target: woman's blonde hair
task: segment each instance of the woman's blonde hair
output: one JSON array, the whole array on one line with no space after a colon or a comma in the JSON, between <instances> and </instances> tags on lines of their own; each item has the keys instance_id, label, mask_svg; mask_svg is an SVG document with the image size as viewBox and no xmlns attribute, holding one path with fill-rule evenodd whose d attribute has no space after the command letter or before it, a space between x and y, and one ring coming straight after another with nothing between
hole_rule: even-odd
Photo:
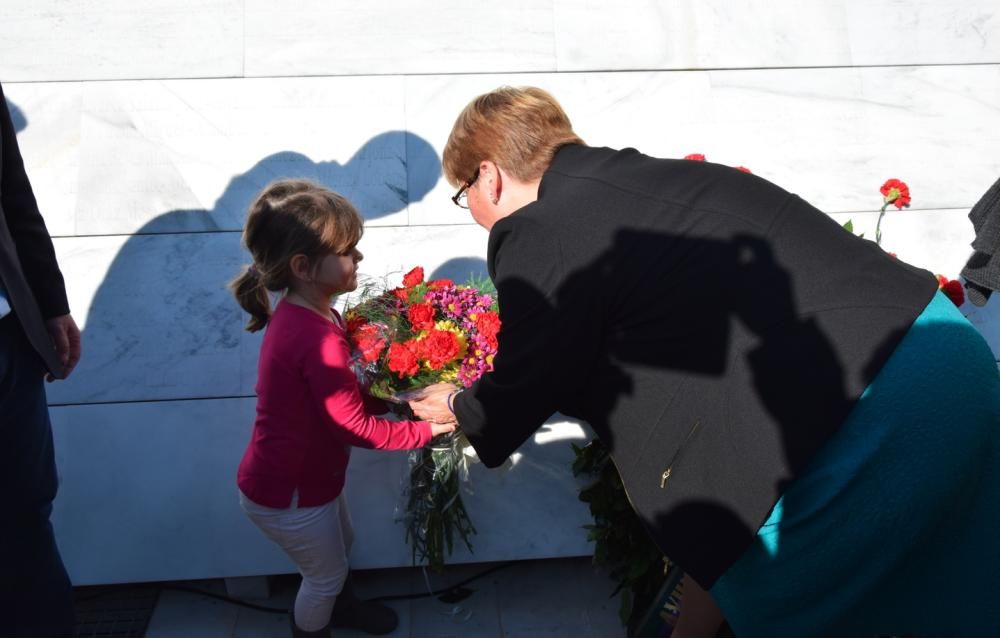
<instances>
[{"instance_id":1,"label":"woman's blonde hair","mask_svg":"<svg viewBox=\"0 0 1000 638\"><path fill-rule=\"evenodd\" d=\"M563 145L585 143L573 130L569 119L557 101L546 91L533 87L500 87L471 101L458 116L443 152L442 161L445 178L456 188L471 178L483 160L493 161L521 181L531 181L540 177L549 166L556 151Z\"/></svg>"},{"instance_id":2,"label":"woman's blonde hair","mask_svg":"<svg viewBox=\"0 0 1000 638\"><path fill-rule=\"evenodd\" d=\"M353 205L344 197L311 181L298 179L287 179L274 182L265 188L250 206L242 240L254 262L229 284L239 305L252 316L245 329L254 332L266 327L271 315L270 292L286 291L292 281L290 263L293 255L304 254L314 268L327 254L342 253L354 247L363 235L363 220Z\"/></svg>"}]
</instances>

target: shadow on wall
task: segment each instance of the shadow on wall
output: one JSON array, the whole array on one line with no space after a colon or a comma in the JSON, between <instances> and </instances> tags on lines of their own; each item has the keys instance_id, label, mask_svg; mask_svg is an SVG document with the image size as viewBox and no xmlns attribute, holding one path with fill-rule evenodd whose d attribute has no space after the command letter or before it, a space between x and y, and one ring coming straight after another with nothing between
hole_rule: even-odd
<instances>
[{"instance_id":1,"label":"shadow on wall","mask_svg":"<svg viewBox=\"0 0 1000 638\"><path fill-rule=\"evenodd\" d=\"M22 131L27 125L27 120L22 110L8 99L5 99L12 121L16 133Z\"/></svg>"},{"instance_id":2,"label":"shadow on wall","mask_svg":"<svg viewBox=\"0 0 1000 638\"><path fill-rule=\"evenodd\" d=\"M257 194L270 183L281 178L294 177L310 179L344 195L353 202L367 222L405 209L409 203L421 200L436 184L441 174L440 161L434 148L423 138L408 132L390 131L371 138L344 164L334 161L315 161L301 153L285 151L270 155L262 159L246 172L233 178L210 210L198 209L179 209L160 215L138 230L137 234L215 231L241 228L249 205Z\"/></svg>"},{"instance_id":3,"label":"shadow on wall","mask_svg":"<svg viewBox=\"0 0 1000 638\"><path fill-rule=\"evenodd\" d=\"M484 259L476 257L461 257L448 260L435 269L426 279L432 280L437 279L449 279L458 284L462 284L474 279L480 280L488 278L487 264Z\"/></svg>"},{"instance_id":4,"label":"shadow on wall","mask_svg":"<svg viewBox=\"0 0 1000 638\"><path fill-rule=\"evenodd\" d=\"M176 209L155 217L126 240L108 268L94 296L84 326L85 355L74 377L50 391L50 403L250 396L259 336L243 332L244 317L226 286L247 260L239 239L248 206L259 191L276 179L290 177L309 178L342 194L354 202L366 220L374 220L405 209L410 202L419 201L433 188L440 176L440 160L430 143L413 133L390 131L373 137L346 163L316 161L290 150L265 157L245 173L235 176L210 209Z\"/></svg>"}]
</instances>

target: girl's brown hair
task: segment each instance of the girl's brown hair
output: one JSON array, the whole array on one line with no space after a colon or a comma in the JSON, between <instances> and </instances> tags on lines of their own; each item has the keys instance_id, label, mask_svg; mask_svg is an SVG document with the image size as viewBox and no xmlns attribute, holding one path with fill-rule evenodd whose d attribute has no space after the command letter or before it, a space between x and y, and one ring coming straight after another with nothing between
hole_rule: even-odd
<instances>
[{"instance_id":1,"label":"girl's brown hair","mask_svg":"<svg viewBox=\"0 0 1000 638\"><path fill-rule=\"evenodd\" d=\"M274 182L265 188L251 204L242 240L254 262L229 284L239 305L251 315L246 330L254 332L266 327L271 315L270 292L286 291L292 281L290 262L293 255L304 254L314 266L327 254L342 253L353 248L363 235L363 220L352 204L344 197L308 180L287 179Z\"/></svg>"},{"instance_id":2,"label":"girl's brown hair","mask_svg":"<svg viewBox=\"0 0 1000 638\"><path fill-rule=\"evenodd\" d=\"M483 160L493 161L521 181L531 181L540 177L549 166L556 151L563 145L585 143L573 130L569 119L557 101L546 91L533 87L502 87L476 98L465 107L456 120L442 155L444 176L456 188L471 178Z\"/></svg>"}]
</instances>

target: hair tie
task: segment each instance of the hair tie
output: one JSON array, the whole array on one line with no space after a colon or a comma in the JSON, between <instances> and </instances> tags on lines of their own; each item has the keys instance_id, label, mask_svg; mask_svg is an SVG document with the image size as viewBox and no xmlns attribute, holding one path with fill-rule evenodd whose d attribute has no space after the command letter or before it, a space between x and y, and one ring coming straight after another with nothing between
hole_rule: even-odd
<instances>
[{"instance_id":1,"label":"hair tie","mask_svg":"<svg viewBox=\"0 0 1000 638\"><path fill-rule=\"evenodd\" d=\"M251 263L248 268L246 272L249 277L259 280L260 278L260 273L257 268L255 263Z\"/></svg>"}]
</instances>

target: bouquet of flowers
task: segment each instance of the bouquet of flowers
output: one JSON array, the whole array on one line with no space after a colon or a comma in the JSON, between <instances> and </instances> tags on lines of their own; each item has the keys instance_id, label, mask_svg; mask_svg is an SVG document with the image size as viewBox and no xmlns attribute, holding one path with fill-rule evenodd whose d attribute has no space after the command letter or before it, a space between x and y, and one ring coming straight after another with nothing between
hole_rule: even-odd
<instances>
[{"instance_id":1,"label":"bouquet of flowers","mask_svg":"<svg viewBox=\"0 0 1000 638\"><path fill-rule=\"evenodd\" d=\"M423 268L416 267L404 275L401 288L367 284L362 287L359 301L345 311L348 336L354 351L354 367L362 384L374 396L399 404L398 410L408 412L405 402L416 390L443 381L466 388L492 367L500 325L495 292L489 280L476 280L460 286L449 280L425 281ZM425 448L412 452L404 516L407 542L411 544L414 564L419 560L439 570L453 549L456 533L471 551L470 537L476 532L462 501L459 478L466 470L468 441L458 431L438 436Z\"/></svg>"}]
</instances>

